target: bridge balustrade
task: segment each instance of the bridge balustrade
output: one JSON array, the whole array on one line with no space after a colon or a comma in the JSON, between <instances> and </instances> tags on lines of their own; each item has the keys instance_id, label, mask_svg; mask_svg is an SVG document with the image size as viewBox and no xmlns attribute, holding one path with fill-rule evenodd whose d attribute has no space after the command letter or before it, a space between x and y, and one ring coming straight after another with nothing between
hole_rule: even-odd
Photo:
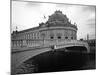
<instances>
[{"instance_id":1,"label":"bridge balustrade","mask_svg":"<svg viewBox=\"0 0 100 75\"><path fill-rule=\"evenodd\" d=\"M78 43L76 44L80 43L78 44L83 44L83 42L75 40L64 40L66 39L59 40L53 39L55 40L12 40L12 48L25 47L34 47L41 46L45 45L43 46L50 45L60 45L58 44L62 45L60 44L66 44L71 43L69 44L73 43L71 44L75 43L73 44Z\"/></svg>"},{"instance_id":2,"label":"bridge balustrade","mask_svg":"<svg viewBox=\"0 0 100 75\"><path fill-rule=\"evenodd\" d=\"M66 45L71 45L74 46L76 45L79 46L77 45L82 46L89 47L87 46L89 45L84 42L76 40L67 40L63 39L59 40L53 39L54 40L50 39L51 40L47 39L45 40L12 40L12 50L17 49L21 50L19 49L31 48L35 48L46 47L50 46L49 47L53 46L57 46L58 48L68 46Z\"/></svg>"}]
</instances>

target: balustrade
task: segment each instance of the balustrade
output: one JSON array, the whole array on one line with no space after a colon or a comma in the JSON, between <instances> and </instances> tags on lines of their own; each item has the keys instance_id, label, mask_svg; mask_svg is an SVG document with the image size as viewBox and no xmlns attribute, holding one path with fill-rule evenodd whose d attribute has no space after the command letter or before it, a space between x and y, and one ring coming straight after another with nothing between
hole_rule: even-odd
<instances>
[{"instance_id":1,"label":"balustrade","mask_svg":"<svg viewBox=\"0 0 100 75\"><path fill-rule=\"evenodd\" d=\"M55 39L48 39L40 40L42 39L38 39L36 40L12 40L12 48L22 48L35 47L44 47L54 45L84 45L84 46L87 44L83 44L85 43L80 41L74 40L58 39L59 40Z\"/></svg>"}]
</instances>

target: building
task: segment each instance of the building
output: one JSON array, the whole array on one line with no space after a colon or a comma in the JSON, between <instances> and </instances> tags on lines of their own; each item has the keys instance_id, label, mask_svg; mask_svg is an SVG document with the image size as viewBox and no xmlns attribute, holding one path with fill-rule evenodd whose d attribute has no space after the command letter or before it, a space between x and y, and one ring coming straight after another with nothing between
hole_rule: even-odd
<instances>
[{"instance_id":1,"label":"building","mask_svg":"<svg viewBox=\"0 0 100 75\"><path fill-rule=\"evenodd\" d=\"M71 24L71 23L66 15L64 15L61 11L57 10L59 11L55 11L51 16L50 15L48 21L44 23L40 23L38 27L31 28L26 30L20 31L13 31L12 36L11 34L12 46L13 48L18 47L31 47L44 46L49 44L50 45L54 45L58 43L64 42L66 40L77 40L77 25L75 24Z\"/></svg>"},{"instance_id":2,"label":"building","mask_svg":"<svg viewBox=\"0 0 100 75\"><path fill-rule=\"evenodd\" d=\"M67 17L68 16L64 15L61 11L55 11L53 15L52 13L51 17L50 15L48 21L44 23L40 23L38 27L36 27L21 31L13 31L12 36L11 34L12 53L12 57L11 55L12 61L12 72L17 73L22 73L26 71L26 73L31 71L32 72L34 71L35 73L35 69L40 69L40 71L44 69L44 70L49 69L52 67L56 69L59 65L61 66L65 65L69 67L68 63L72 63L71 65L71 69L74 64L74 66L76 65L80 66L82 64L79 64L84 62L88 59L82 59L83 57L85 58L86 56L83 56L82 52L83 53L89 53L90 51L87 43L82 41L77 40L77 28L76 24L71 24L71 23ZM80 62L78 62L74 60L78 60ZM32 67L35 66L36 66L36 68ZM28 67L26 66L27 64L28 66ZM29 68L30 66L31 68L31 69ZM70 61L69 59L70 57ZM61 59L58 59L59 58Z\"/></svg>"}]
</instances>

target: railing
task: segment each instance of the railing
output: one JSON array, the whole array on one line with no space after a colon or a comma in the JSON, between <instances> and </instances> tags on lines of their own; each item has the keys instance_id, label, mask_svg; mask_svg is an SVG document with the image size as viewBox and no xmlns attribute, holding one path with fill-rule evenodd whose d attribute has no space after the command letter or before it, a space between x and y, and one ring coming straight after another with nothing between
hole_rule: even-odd
<instances>
[{"instance_id":1,"label":"railing","mask_svg":"<svg viewBox=\"0 0 100 75\"><path fill-rule=\"evenodd\" d=\"M48 47L52 47L52 46L56 47L56 49L67 47L74 46L82 46L86 47L88 52L90 52L90 50L88 44L86 42L75 40L68 40L62 39L58 40L54 39L55 40L51 40L45 39L47 40L12 40L12 52L21 51L30 49L34 49Z\"/></svg>"},{"instance_id":2,"label":"railing","mask_svg":"<svg viewBox=\"0 0 100 75\"><path fill-rule=\"evenodd\" d=\"M12 40L12 48L21 48L30 47L34 47L43 45L43 41L41 40Z\"/></svg>"},{"instance_id":3,"label":"railing","mask_svg":"<svg viewBox=\"0 0 100 75\"><path fill-rule=\"evenodd\" d=\"M82 45L80 44L84 45L82 44L86 45L86 43L84 42L79 41L75 40L69 40L61 39L57 40L55 39L53 40L49 39L51 40L45 39L47 40L12 40L12 48L18 49L16 48L22 48L35 47L39 47L48 46L55 45L59 45L72 44L70 43L75 44L77 44Z\"/></svg>"}]
</instances>

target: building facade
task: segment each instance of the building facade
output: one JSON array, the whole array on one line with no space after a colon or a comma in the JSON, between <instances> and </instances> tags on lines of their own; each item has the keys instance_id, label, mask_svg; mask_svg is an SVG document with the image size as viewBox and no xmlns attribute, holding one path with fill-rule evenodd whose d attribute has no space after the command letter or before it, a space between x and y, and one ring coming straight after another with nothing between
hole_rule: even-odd
<instances>
[{"instance_id":1,"label":"building facade","mask_svg":"<svg viewBox=\"0 0 100 75\"><path fill-rule=\"evenodd\" d=\"M34 47L46 45L53 45L63 42L70 40L77 40L77 28L76 24L71 24L71 23L67 17L67 16L62 13L62 12L58 10L59 11L55 11L51 16L50 15L48 21L44 23L40 23L38 27L31 28L26 30L20 31L13 31L12 35L11 33L11 38L12 46L13 48L20 47Z\"/></svg>"}]
</instances>

